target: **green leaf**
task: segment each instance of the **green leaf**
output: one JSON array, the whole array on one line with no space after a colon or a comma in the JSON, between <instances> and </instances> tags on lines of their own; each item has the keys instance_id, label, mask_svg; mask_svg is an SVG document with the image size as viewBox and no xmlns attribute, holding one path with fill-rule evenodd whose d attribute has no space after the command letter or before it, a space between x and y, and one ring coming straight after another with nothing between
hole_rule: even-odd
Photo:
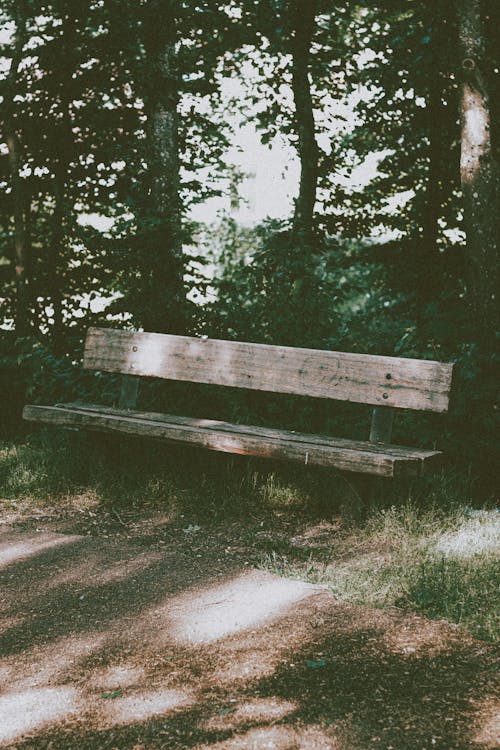
<instances>
[{"instance_id":1,"label":"green leaf","mask_svg":"<svg viewBox=\"0 0 500 750\"><path fill-rule=\"evenodd\" d=\"M306 666L311 669L316 669L321 668L327 665L328 663L326 659L320 659L318 660L306 660Z\"/></svg>"},{"instance_id":2,"label":"green leaf","mask_svg":"<svg viewBox=\"0 0 500 750\"><path fill-rule=\"evenodd\" d=\"M115 699L123 696L123 692L119 689L111 692L104 692L101 696L102 699Z\"/></svg>"}]
</instances>

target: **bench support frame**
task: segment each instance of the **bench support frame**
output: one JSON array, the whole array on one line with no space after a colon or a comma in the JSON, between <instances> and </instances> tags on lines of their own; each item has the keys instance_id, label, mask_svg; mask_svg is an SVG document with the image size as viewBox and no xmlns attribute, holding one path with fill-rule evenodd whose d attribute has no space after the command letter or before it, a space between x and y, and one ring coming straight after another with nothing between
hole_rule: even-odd
<instances>
[{"instance_id":1,"label":"bench support frame","mask_svg":"<svg viewBox=\"0 0 500 750\"><path fill-rule=\"evenodd\" d=\"M136 408L138 399L139 392L140 378L135 376L124 375L121 379L119 402L119 408L132 410Z\"/></svg>"},{"instance_id":2,"label":"bench support frame","mask_svg":"<svg viewBox=\"0 0 500 750\"><path fill-rule=\"evenodd\" d=\"M369 438L370 442L379 443L385 443L389 444L391 442L395 413L394 409L387 407L375 407L372 411L372 416L370 434Z\"/></svg>"}]
</instances>

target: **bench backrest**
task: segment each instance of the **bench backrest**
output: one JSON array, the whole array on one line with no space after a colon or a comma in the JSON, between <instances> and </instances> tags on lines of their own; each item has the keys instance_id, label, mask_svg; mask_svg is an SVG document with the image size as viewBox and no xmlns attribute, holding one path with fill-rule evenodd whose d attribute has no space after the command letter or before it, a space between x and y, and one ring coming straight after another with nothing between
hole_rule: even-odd
<instances>
[{"instance_id":1,"label":"bench backrest","mask_svg":"<svg viewBox=\"0 0 500 750\"><path fill-rule=\"evenodd\" d=\"M453 364L433 361L410 359L238 342L152 333L95 328L90 328L85 342L84 368L123 374L220 385L325 398L392 407L440 412L448 410Z\"/></svg>"}]
</instances>

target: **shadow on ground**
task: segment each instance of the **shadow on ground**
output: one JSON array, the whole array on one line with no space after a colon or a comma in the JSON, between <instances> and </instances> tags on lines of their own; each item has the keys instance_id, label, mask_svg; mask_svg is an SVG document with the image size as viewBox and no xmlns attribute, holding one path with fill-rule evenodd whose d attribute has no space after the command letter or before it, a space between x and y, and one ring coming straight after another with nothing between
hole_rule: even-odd
<instances>
[{"instance_id":1,"label":"shadow on ground","mask_svg":"<svg viewBox=\"0 0 500 750\"><path fill-rule=\"evenodd\" d=\"M320 748L351 750L368 748L468 750L497 747L498 731L494 722L494 646L473 640L444 623L402 614L340 604L321 588L276 577L253 568L251 550L238 545L236 532L231 546L220 545L223 534L216 530L201 544L193 544L195 530L172 529L171 541L147 545L130 536L87 536L4 527L0 536L1 631L0 636L0 746L14 748L141 750L152 748L210 748L214 750Z\"/></svg>"}]
</instances>

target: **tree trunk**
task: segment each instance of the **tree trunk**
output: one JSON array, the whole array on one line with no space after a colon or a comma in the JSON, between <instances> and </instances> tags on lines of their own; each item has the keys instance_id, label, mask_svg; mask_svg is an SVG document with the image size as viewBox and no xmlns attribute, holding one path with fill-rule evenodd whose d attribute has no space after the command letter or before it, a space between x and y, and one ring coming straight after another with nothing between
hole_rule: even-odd
<instances>
[{"instance_id":1,"label":"tree trunk","mask_svg":"<svg viewBox=\"0 0 500 750\"><path fill-rule=\"evenodd\" d=\"M52 316L51 337L52 347L55 353L60 354L63 349L63 323L62 300L61 263L64 239L65 203L65 173L64 166L59 162L55 168L54 186L53 190L54 196L54 207L52 215L52 230L48 250L47 263L46 263L48 279L47 287L51 306L53 311Z\"/></svg>"},{"instance_id":2,"label":"tree trunk","mask_svg":"<svg viewBox=\"0 0 500 750\"><path fill-rule=\"evenodd\" d=\"M16 127L14 108L14 98L16 91L16 82L25 44L27 40L27 22L28 8L24 2L17 2L15 6L15 19L16 27L14 38L13 54L8 74L4 83L3 98L3 128L8 150L8 157L11 181L14 225L14 247L16 294L15 317L15 328L17 336L25 336L29 332L31 323L27 269L28 263L29 243L24 218L26 203L23 179L20 174L21 166L21 143Z\"/></svg>"},{"instance_id":3,"label":"tree trunk","mask_svg":"<svg viewBox=\"0 0 500 750\"><path fill-rule=\"evenodd\" d=\"M185 293L183 279L183 258L180 195L179 122L178 106L179 98L179 84L177 66L177 10L179 4L173 0L148 0L144 22L144 41L146 57L146 82L145 103L147 115L147 129L146 159L148 166L148 182L149 204L146 219L147 244L149 251L149 278L146 286L150 296L143 322L147 329L163 332L179 333L184 331Z\"/></svg>"},{"instance_id":4,"label":"tree trunk","mask_svg":"<svg viewBox=\"0 0 500 750\"><path fill-rule=\"evenodd\" d=\"M75 64L73 52L76 42L76 32L74 19L69 15L62 17L62 36L60 49L65 61L65 66L61 69L59 106L60 110L57 126L54 130L55 148L53 187L54 207L52 217L52 227L47 260L48 288L51 306L53 310L51 332L52 349L59 355L64 351L64 323L63 302L64 296L65 238L73 209L73 203L70 194L69 176L74 153L73 121L71 108L73 97L73 75Z\"/></svg>"},{"instance_id":5,"label":"tree trunk","mask_svg":"<svg viewBox=\"0 0 500 750\"><path fill-rule=\"evenodd\" d=\"M318 148L315 135L315 128L309 71L310 50L315 26L316 0L292 0L291 5L293 24L292 60L292 83L298 140L298 150L301 166L299 194L295 204L293 225L294 244L311 247L313 243L313 220L318 178Z\"/></svg>"},{"instance_id":6,"label":"tree trunk","mask_svg":"<svg viewBox=\"0 0 500 750\"><path fill-rule=\"evenodd\" d=\"M432 24L433 30L430 49L433 66L429 83L426 124L429 143L428 154L428 169L424 208L421 227L422 244L417 243L416 314L417 329L424 330L428 321L426 310L429 304L438 300L442 285L442 281L438 272L439 250L438 242L440 233L439 220L442 214L445 196L443 151L446 147L446 127L447 111L442 98L442 73L446 39L443 33L443 19L446 20L446 10L442 2L438 0L434 9Z\"/></svg>"},{"instance_id":7,"label":"tree trunk","mask_svg":"<svg viewBox=\"0 0 500 750\"><path fill-rule=\"evenodd\" d=\"M500 191L498 166L492 156L490 104L485 69L485 45L480 0L456 0L461 75L462 73L460 106L461 126L461 157L460 168L464 205L464 223L466 234L467 261L469 272L468 291L473 339L486 351L492 351L494 334L498 328L498 224Z\"/></svg>"}]
</instances>

